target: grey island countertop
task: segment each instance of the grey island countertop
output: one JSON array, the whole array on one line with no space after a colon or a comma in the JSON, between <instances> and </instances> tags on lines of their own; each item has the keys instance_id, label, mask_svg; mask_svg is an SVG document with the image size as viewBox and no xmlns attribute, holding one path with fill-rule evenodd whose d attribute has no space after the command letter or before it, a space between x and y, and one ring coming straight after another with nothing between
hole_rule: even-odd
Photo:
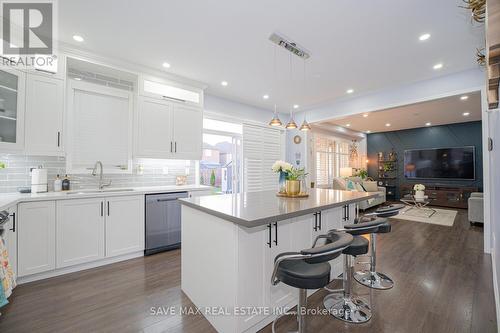
<instances>
[{"instance_id":1,"label":"grey island countertop","mask_svg":"<svg viewBox=\"0 0 500 333\"><path fill-rule=\"evenodd\" d=\"M376 197L378 193L355 192L324 189L309 189L309 197L305 198L289 198L277 197L275 191L248 192L237 194L231 194L208 196L204 196L182 199L179 200L184 205L249 228L268 224L269 223L301 216L319 211L342 206L348 204L370 199Z\"/></svg>"}]
</instances>

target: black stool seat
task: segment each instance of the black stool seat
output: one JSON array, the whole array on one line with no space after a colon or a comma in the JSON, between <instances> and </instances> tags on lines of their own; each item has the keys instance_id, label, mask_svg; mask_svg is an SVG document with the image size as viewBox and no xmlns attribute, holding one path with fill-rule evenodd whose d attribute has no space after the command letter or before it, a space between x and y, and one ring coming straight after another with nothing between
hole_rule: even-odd
<instances>
[{"instance_id":1,"label":"black stool seat","mask_svg":"<svg viewBox=\"0 0 500 333\"><path fill-rule=\"evenodd\" d=\"M377 219L367 222L363 222L351 224L347 224L343 226L347 233L348 233L352 235L360 235L373 233L377 233L378 231L379 226L385 223L387 223L385 219L381 219L377 218Z\"/></svg>"},{"instance_id":2,"label":"black stool seat","mask_svg":"<svg viewBox=\"0 0 500 333\"><path fill-rule=\"evenodd\" d=\"M301 289L319 289L329 284L331 267L328 262L313 264L309 264L302 260L285 260L278 266L277 276L280 281L290 286Z\"/></svg>"},{"instance_id":3,"label":"black stool seat","mask_svg":"<svg viewBox=\"0 0 500 333\"><path fill-rule=\"evenodd\" d=\"M387 233L391 232L391 224L387 222L382 224L378 227L377 233Z\"/></svg>"},{"instance_id":4,"label":"black stool seat","mask_svg":"<svg viewBox=\"0 0 500 333\"><path fill-rule=\"evenodd\" d=\"M342 253L347 255L351 255L354 256L366 254L368 252L369 242L368 240L361 236L355 236L352 238L354 238L353 242L350 244L348 248L344 249Z\"/></svg>"}]
</instances>

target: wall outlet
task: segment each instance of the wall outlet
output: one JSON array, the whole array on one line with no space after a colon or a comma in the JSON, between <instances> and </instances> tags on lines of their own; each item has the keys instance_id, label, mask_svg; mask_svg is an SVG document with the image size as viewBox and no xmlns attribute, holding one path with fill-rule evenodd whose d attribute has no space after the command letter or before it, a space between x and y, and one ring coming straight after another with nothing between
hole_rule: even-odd
<instances>
[{"instance_id":1,"label":"wall outlet","mask_svg":"<svg viewBox=\"0 0 500 333\"><path fill-rule=\"evenodd\" d=\"M168 175L169 173L169 168L167 167L163 167L162 170L162 174L164 175Z\"/></svg>"}]
</instances>

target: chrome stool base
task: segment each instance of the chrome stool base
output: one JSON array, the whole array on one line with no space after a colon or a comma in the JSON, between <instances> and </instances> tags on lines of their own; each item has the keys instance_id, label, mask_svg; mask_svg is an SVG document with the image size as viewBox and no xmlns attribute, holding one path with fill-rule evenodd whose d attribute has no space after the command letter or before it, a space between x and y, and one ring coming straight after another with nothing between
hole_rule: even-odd
<instances>
[{"instance_id":1,"label":"chrome stool base","mask_svg":"<svg viewBox=\"0 0 500 333\"><path fill-rule=\"evenodd\" d=\"M392 288L394 284L393 280L386 275L382 273L378 272L372 272L368 270L360 271L354 273L354 279L359 283L370 288L381 290L386 290Z\"/></svg>"},{"instance_id":2,"label":"chrome stool base","mask_svg":"<svg viewBox=\"0 0 500 333\"><path fill-rule=\"evenodd\" d=\"M334 317L343 321L357 324L364 323L370 320L372 316L372 312L369 306L360 298L356 297L348 298L338 297L338 295L329 294L324 298L323 303L325 307L329 312Z\"/></svg>"}]
</instances>

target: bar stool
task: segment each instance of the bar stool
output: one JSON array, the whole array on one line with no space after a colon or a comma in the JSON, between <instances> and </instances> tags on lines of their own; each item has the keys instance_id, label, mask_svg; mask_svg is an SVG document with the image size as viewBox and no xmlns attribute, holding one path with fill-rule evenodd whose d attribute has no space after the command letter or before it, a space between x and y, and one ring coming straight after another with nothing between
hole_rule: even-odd
<instances>
[{"instance_id":1,"label":"bar stool","mask_svg":"<svg viewBox=\"0 0 500 333\"><path fill-rule=\"evenodd\" d=\"M342 229L332 230L331 232L336 233L340 231L344 231L354 236L354 240L349 247L343 250L344 258L343 285L341 290L336 290L324 297L323 302L325 308L329 310L330 314L336 318L351 323L363 323L371 320L372 312L369 305L362 299L353 295L351 289L352 285L351 262L351 258L368 253L369 241L360 235L375 232L383 222L375 221L357 224L346 225L353 227ZM343 293L340 300L336 293L340 291ZM327 237L327 243L329 242Z\"/></svg>"},{"instance_id":2,"label":"bar stool","mask_svg":"<svg viewBox=\"0 0 500 333\"><path fill-rule=\"evenodd\" d=\"M360 219L357 224L344 226L345 229L353 228L354 225L362 225L367 224L363 220L369 219L368 223L376 221L380 222L380 224L376 231L370 233L370 247L371 251L370 262L369 261L370 266L368 270L362 270L354 273L354 277L356 281L370 288L381 290L386 290L392 288L394 284L393 280L385 274L376 271L376 235L380 233L387 233L391 232L391 226L387 219L388 218L399 214L399 212L405 205L395 204L394 205L386 206L378 208L375 212L367 214Z\"/></svg>"},{"instance_id":3,"label":"bar stool","mask_svg":"<svg viewBox=\"0 0 500 333\"><path fill-rule=\"evenodd\" d=\"M353 236L347 233L339 232L333 232L328 235L329 242L321 246L303 250L299 252L290 252L282 253L276 256L271 282L274 286L281 282L299 289L299 297L297 309L298 332L302 333L306 331L306 324L305 317L307 301L307 289L317 289L322 288L330 282L330 273L331 267L328 261L332 260L341 255L342 251L348 247L353 241ZM272 332L274 333L277 320L288 313L284 313L276 318L273 322L272 327Z\"/></svg>"}]
</instances>

